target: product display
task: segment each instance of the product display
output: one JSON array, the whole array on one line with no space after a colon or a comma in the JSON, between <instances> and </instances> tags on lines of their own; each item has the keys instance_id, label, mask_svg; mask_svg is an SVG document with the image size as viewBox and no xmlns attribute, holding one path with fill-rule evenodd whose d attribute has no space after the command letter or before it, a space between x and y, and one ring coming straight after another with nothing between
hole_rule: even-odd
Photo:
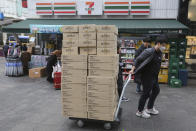
<instances>
[{"instance_id":1,"label":"product display","mask_svg":"<svg viewBox=\"0 0 196 131\"><path fill-rule=\"evenodd\" d=\"M47 60L48 56L36 55L32 55L31 57L31 61L29 62L29 66L30 70L31 68L44 67L47 65Z\"/></svg>"}]
</instances>

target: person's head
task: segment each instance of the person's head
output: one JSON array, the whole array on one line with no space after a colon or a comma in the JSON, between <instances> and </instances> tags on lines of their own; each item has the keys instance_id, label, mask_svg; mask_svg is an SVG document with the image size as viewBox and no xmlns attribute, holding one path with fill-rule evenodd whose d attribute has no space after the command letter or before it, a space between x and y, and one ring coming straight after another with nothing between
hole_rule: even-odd
<instances>
[{"instance_id":1,"label":"person's head","mask_svg":"<svg viewBox=\"0 0 196 131\"><path fill-rule=\"evenodd\" d=\"M151 41L151 37L147 37L143 39L144 45L146 47L148 47L150 45L152 40Z\"/></svg>"},{"instance_id":2,"label":"person's head","mask_svg":"<svg viewBox=\"0 0 196 131\"><path fill-rule=\"evenodd\" d=\"M58 56L56 57L60 57L62 53L62 51L60 50L54 50L56 51L52 52L52 54Z\"/></svg>"},{"instance_id":3,"label":"person's head","mask_svg":"<svg viewBox=\"0 0 196 131\"><path fill-rule=\"evenodd\" d=\"M166 49L166 47L165 47L168 40L168 38L164 35L160 35L162 36L158 36L156 39L155 44L155 49L158 50L162 51Z\"/></svg>"}]
</instances>

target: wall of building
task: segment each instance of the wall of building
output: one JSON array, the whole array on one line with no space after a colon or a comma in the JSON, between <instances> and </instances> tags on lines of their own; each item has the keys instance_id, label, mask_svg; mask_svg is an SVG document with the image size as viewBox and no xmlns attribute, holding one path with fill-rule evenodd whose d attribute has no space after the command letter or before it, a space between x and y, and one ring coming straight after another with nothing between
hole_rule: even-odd
<instances>
[{"instance_id":1,"label":"wall of building","mask_svg":"<svg viewBox=\"0 0 196 131\"><path fill-rule=\"evenodd\" d=\"M36 18L54 18L59 19L63 18L64 19L69 18L67 19L75 18L73 19L85 18L117 18L122 19L120 18L127 19L141 19L139 18L146 19L177 19L178 13L179 4L179 0L147 0L151 2L150 13L150 15L146 16L131 16L133 15L125 16L104 16L106 15L98 16L77 16L79 15L73 16L38 16L36 13L36 1L39 2L54 2L58 1L62 2L71 1L78 1L76 0L28 0L28 5L32 5L30 6L28 6L29 12L29 17ZM99 0L100 2L102 1L104 4L105 0L100 0ZM115 1L121 2L121 0L112 0ZM140 1L138 0L133 0L136 1ZM79 6L81 5L76 5ZM146 0L142 0L144 1Z\"/></svg>"}]
</instances>

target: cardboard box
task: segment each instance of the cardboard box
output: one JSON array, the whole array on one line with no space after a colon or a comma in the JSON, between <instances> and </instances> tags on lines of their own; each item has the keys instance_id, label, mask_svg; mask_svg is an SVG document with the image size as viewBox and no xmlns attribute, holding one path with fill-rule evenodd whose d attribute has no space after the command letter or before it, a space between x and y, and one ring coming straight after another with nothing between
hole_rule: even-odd
<instances>
[{"instance_id":1,"label":"cardboard box","mask_svg":"<svg viewBox=\"0 0 196 131\"><path fill-rule=\"evenodd\" d=\"M99 98L104 95L100 95L100 97L92 97L88 96L87 99L88 97L87 101L87 105L92 105L97 106L101 107L99 106L111 107L115 107L117 104L117 100L114 95L115 94L108 94L106 95L113 95L113 97L111 96L110 97L109 99Z\"/></svg>"},{"instance_id":2,"label":"cardboard box","mask_svg":"<svg viewBox=\"0 0 196 131\"><path fill-rule=\"evenodd\" d=\"M117 41L117 35L113 33L97 33L97 41Z\"/></svg>"},{"instance_id":3,"label":"cardboard box","mask_svg":"<svg viewBox=\"0 0 196 131\"><path fill-rule=\"evenodd\" d=\"M105 85L116 85L117 79L115 76L106 77L98 76L87 76L87 83L90 84Z\"/></svg>"},{"instance_id":4,"label":"cardboard box","mask_svg":"<svg viewBox=\"0 0 196 131\"><path fill-rule=\"evenodd\" d=\"M93 62L89 63L88 64L88 69L93 69L106 70L110 70L114 71L117 70L118 66L117 62L114 61L113 63L91 63Z\"/></svg>"},{"instance_id":5,"label":"cardboard box","mask_svg":"<svg viewBox=\"0 0 196 131\"><path fill-rule=\"evenodd\" d=\"M118 72L115 70L106 70L92 69L88 69L88 76L114 76L118 75Z\"/></svg>"},{"instance_id":6,"label":"cardboard box","mask_svg":"<svg viewBox=\"0 0 196 131\"><path fill-rule=\"evenodd\" d=\"M68 48L62 48L62 55L78 55L78 47L70 47Z\"/></svg>"},{"instance_id":7,"label":"cardboard box","mask_svg":"<svg viewBox=\"0 0 196 131\"><path fill-rule=\"evenodd\" d=\"M112 63L117 62L118 64L119 60L119 55L117 54L113 56L104 56L90 55L88 57L88 62L90 62L97 63L95 62L100 63Z\"/></svg>"},{"instance_id":8,"label":"cardboard box","mask_svg":"<svg viewBox=\"0 0 196 131\"><path fill-rule=\"evenodd\" d=\"M87 56L85 55L72 55L70 56L66 55L62 55L61 57L62 61L73 62L87 62Z\"/></svg>"},{"instance_id":9,"label":"cardboard box","mask_svg":"<svg viewBox=\"0 0 196 131\"><path fill-rule=\"evenodd\" d=\"M82 55L96 55L97 53L97 49L94 47L83 47L79 48L79 54Z\"/></svg>"},{"instance_id":10,"label":"cardboard box","mask_svg":"<svg viewBox=\"0 0 196 131\"><path fill-rule=\"evenodd\" d=\"M87 84L85 83L61 83L62 89L63 87L62 91L67 91L67 90L70 91L67 89L73 90L77 90L75 91L80 90L86 90L87 88ZM66 90L64 90L64 89L65 89Z\"/></svg>"},{"instance_id":11,"label":"cardboard box","mask_svg":"<svg viewBox=\"0 0 196 131\"><path fill-rule=\"evenodd\" d=\"M73 69L87 69L87 62L74 62L62 61L62 68Z\"/></svg>"},{"instance_id":12,"label":"cardboard box","mask_svg":"<svg viewBox=\"0 0 196 131\"><path fill-rule=\"evenodd\" d=\"M118 34L118 28L114 25L97 25L97 32L100 33L113 33Z\"/></svg>"},{"instance_id":13,"label":"cardboard box","mask_svg":"<svg viewBox=\"0 0 196 131\"><path fill-rule=\"evenodd\" d=\"M79 33L63 33L63 40L79 40Z\"/></svg>"},{"instance_id":14,"label":"cardboard box","mask_svg":"<svg viewBox=\"0 0 196 131\"><path fill-rule=\"evenodd\" d=\"M117 48L97 48L97 55L103 56L107 56L116 55L117 53Z\"/></svg>"},{"instance_id":15,"label":"cardboard box","mask_svg":"<svg viewBox=\"0 0 196 131\"><path fill-rule=\"evenodd\" d=\"M97 36L96 32L93 32L89 33L79 33L79 40L83 39L88 40L96 40Z\"/></svg>"},{"instance_id":16,"label":"cardboard box","mask_svg":"<svg viewBox=\"0 0 196 131\"><path fill-rule=\"evenodd\" d=\"M117 83L115 86L115 84L111 86L112 85L105 85L91 84L87 84L87 91L91 91L104 92L111 92L115 93L115 92L117 88Z\"/></svg>"},{"instance_id":17,"label":"cardboard box","mask_svg":"<svg viewBox=\"0 0 196 131\"><path fill-rule=\"evenodd\" d=\"M66 83L87 83L87 76L78 76L72 77L66 76L62 76L61 78L61 82Z\"/></svg>"},{"instance_id":18,"label":"cardboard box","mask_svg":"<svg viewBox=\"0 0 196 131\"><path fill-rule=\"evenodd\" d=\"M82 33L95 32L96 32L96 27L98 27L94 24L90 24L88 25L79 25L79 32Z\"/></svg>"},{"instance_id":19,"label":"cardboard box","mask_svg":"<svg viewBox=\"0 0 196 131\"><path fill-rule=\"evenodd\" d=\"M111 92L99 92L93 91L95 92L91 91L88 91L87 93L87 97L89 100L89 97L102 100L106 100L113 101L114 99L114 94ZM99 106L103 105L102 106L105 104L103 103L99 103L100 105Z\"/></svg>"},{"instance_id":20,"label":"cardboard box","mask_svg":"<svg viewBox=\"0 0 196 131\"><path fill-rule=\"evenodd\" d=\"M85 39L87 40L83 39L80 39L79 42L78 46L81 47L96 47L96 40L89 40Z\"/></svg>"},{"instance_id":21,"label":"cardboard box","mask_svg":"<svg viewBox=\"0 0 196 131\"><path fill-rule=\"evenodd\" d=\"M105 121L114 121L114 112L110 113L104 113L106 114L102 113L88 112L88 119L102 120Z\"/></svg>"},{"instance_id":22,"label":"cardboard box","mask_svg":"<svg viewBox=\"0 0 196 131\"><path fill-rule=\"evenodd\" d=\"M75 32L75 33L79 32L79 28L78 25L66 25L62 27L61 28L61 32L66 33L71 33Z\"/></svg>"},{"instance_id":23,"label":"cardboard box","mask_svg":"<svg viewBox=\"0 0 196 131\"><path fill-rule=\"evenodd\" d=\"M101 113L105 114L106 112L106 114L110 113L116 109L116 107L104 107L92 106L88 106L87 109L88 112Z\"/></svg>"},{"instance_id":24,"label":"cardboard box","mask_svg":"<svg viewBox=\"0 0 196 131\"><path fill-rule=\"evenodd\" d=\"M97 48L117 48L117 41L97 41Z\"/></svg>"},{"instance_id":25,"label":"cardboard box","mask_svg":"<svg viewBox=\"0 0 196 131\"><path fill-rule=\"evenodd\" d=\"M63 40L62 44L62 48L73 47L77 47L78 45L78 40Z\"/></svg>"},{"instance_id":26,"label":"cardboard box","mask_svg":"<svg viewBox=\"0 0 196 131\"><path fill-rule=\"evenodd\" d=\"M80 118L87 118L87 110L86 112L82 112L78 111L78 112L71 111L69 112L63 111L63 115L66 117Z\"/></svg>"},{"instance_id":27,"label":"cardboard box","mask_svg":"<svg viewBox=\"0 0 196 131\"><path fill-rule=\"evenodd\" d=\"M39 67L41 68L37 68L29 69L29 77L32 78L38 78L46 76L46 68L44 67Z\"/></svg>"},{"instance_id":28,"label":"cardboard box","mask_svg":"<svg viewBox=\"0 0 196 131\"><path fill-rule=\"evenodd\" d=\"M66 92L65 91L63 95L64 95L66 96L62 96L62 101L63 103L68 105L72 103L73 104L79 104L77 105L82 104L87 104L87 103L86 99L87 101L86 92L85 94L81 91L76 93L70 92L71 93ZM77 95L78 93L78 97Z\"/></svg>"},{"instance_id":29,"label":"cardboard box","mask_svg":"<svg viewBox=\"0 0 196 131\"><path fill-rule=\"evenodd\" d=\"M87 69L74 69L62 68L61 73L62 71L62 76L72 77L83 76L87 76Z\"/></svg>"}]
</instances>

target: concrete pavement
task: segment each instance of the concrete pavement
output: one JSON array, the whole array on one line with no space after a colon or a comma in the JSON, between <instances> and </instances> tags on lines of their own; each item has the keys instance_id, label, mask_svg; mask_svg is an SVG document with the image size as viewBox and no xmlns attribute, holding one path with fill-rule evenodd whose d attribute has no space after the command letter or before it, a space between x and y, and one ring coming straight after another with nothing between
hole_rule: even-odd
<instances>
[{"instance_id":1,"label":"concrete pavement","mask_svg":"<svg viewBox=\"0 0 196 131\"><path fill-rule=\"evenodd\" d=\"M62 116L60 94L59 90L54 90L52 85L46 82L45 78L37 79L31 79L27 76L23 77L6 77L4 74L4 58L0 58L0 125L0 131L103 131L103 125L99 123L89 123L83 128L79 128L75 125L74 121L70 121ZM166 85L161 85L161 93L158 98L156 104L157 109L160 111L160 115L154 116L148 120L143 119L135 117L139 95L135 93L136 84L131 83L126 92L126 96L131 100L128 102L124 102L122 105L123 110L121 122L120 126L112 129L114 131L181 131L196 131L196 84L194 80L191 81L189 81L189 86L177 89L175 88L170 88Z\"/></svg>"}]
</instances>

